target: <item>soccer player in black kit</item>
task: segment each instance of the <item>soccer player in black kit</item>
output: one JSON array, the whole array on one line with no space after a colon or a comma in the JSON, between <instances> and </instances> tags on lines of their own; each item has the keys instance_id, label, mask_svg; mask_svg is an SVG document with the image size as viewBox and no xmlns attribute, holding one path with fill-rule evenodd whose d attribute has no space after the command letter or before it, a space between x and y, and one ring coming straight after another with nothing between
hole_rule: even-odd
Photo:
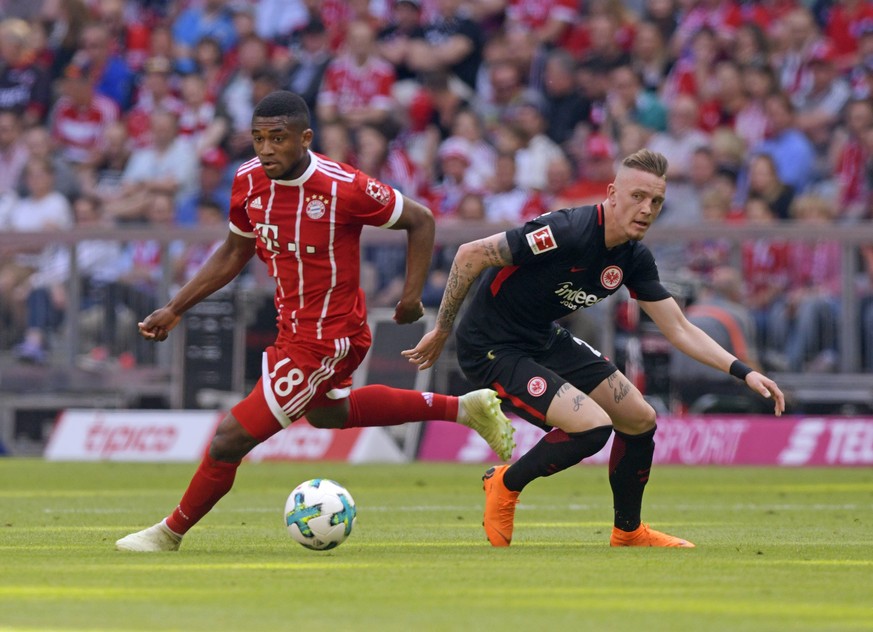
<instances>
[{"instance_id":1,"label":"soccer player in black kit","mask_svg":"<svg viewBox=\"0 0 873 632\"><path fill-rule=\"evenodd\" d=\"M456 331L459 366L474 384L494 388L507 406L532 423L548 431L538 444L512 464L490 468L483 478L486 496L483 526L492 546L510 546L518 494L532 480L559 472L602 450L614 429L615 435L609 461L609 480L613 492L614 524L610 541L612 546L694 547L692 542L651 529L641 521L642 498L652 463L657 414L640 393L609 359L553 322L575 310L595 304L625 285L644 311L674 346L700 362L734 375L764 397L773 397L776 416L785 410L784 396L774 381L745 365L686 319L678 304L661 284L652 253L640 241L658 215L665 200L667 161L663 155L644 149L624 158L602 204L552 211L509 231L461 245L454 260L434 329L403 355L422 370L432 366L442 351L464 299L475 280L484 273L482 281Z\"/></svg>"}]
</instances>

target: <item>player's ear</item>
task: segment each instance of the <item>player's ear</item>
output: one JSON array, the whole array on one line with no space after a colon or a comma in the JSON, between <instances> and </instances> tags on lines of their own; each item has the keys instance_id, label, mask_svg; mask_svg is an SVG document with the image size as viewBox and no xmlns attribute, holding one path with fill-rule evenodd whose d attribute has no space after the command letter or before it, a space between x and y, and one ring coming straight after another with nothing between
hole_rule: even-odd
<instances>
[{"instance_id":1,"label":"player's ear","mask_svg":"<svg viewBox=\"0 0 873 632\"><path fill-rule=\"evenodd\" d=\"M309 149L313 139L314 133L311 128L306 128L301 135L301 144L304 149Z\"/></svg>"}]
</instances>

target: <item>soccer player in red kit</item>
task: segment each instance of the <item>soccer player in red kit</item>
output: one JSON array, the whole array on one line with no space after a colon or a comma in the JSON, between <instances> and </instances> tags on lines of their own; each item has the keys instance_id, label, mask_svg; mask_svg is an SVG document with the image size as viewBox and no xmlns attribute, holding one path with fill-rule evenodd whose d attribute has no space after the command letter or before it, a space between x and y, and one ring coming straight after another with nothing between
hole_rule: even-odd
<instances>
[{"instance_id":1,"label":"soccer player in red kit","mask_svg":"<svg viewBox=\"0 0 873 632\"><path fill-rule=\"evenodd\" d=\"M351 390L352 374L368 351L372 339L366 322L365 297L359 286L359 237L364 224L407 231L408 249L406 283L393 317L397 323L413 323L423 315L421 293L429 269L434 239L434 220L428 209L375 179L344 164L334 162L309 150L313 136L308 109L301 97L288 91L275 91L260 101L253 112L252 133L256 157L240 166L233 181L229 233L225 241L200 270L169 302L138 325L142 336L155 341L165 340L185 311L234 279L256 253L276 281L277 339L263 354L262 376L250 394L224 417L177 508L161 522L116 541L118 550L148 552L178 549L183 535L230 490L240 461L252 448L304 415L313 427L342 428L395 425L411 421L454 420L475 429L505 461L513 450L512 427L501 411L495 392L484 388L458 398L373 385Z\"/></svg>"}]
</instances>

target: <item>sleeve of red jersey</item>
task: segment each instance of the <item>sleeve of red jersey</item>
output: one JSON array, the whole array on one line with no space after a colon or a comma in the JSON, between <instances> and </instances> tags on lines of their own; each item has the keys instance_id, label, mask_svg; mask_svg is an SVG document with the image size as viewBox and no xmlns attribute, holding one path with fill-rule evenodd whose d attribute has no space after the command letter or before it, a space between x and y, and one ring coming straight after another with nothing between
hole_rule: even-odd
<instances>
[{"instance_id":1,"label":"sleeve of red jersey","mask_svg":"<svg viewBox=\"0 0 873 632\"><path fill-rule=\"evenodd\" d=\"M360 171L356 171L355 178L351 185L350 193L351 197L347 204L341 205L349 215L349 222L375 226L382 228L389 228L396 223L403 211L403 196L399 191Z\"/></svg>"},{"instance_id":2,"label":"sleeve of red jersey","mask_svg":"<svg viewBox=\"0 0 873 632\"><path fill-rule=\"evenodd\" d=\"M246 209L246 200L250 185L247 177L237 175L234 179L232 185L229 215L229 229L233 232L244 237L255 238L254 229L251 224Z\"/></svg>"}]
</instances>

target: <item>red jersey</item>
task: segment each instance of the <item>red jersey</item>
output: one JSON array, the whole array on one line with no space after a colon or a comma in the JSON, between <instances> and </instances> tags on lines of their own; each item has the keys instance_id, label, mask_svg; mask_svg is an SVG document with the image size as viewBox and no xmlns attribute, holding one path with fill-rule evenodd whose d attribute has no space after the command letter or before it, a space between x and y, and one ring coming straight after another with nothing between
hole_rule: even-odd
<instances>
[{"instance_id":1,"label":"red jersey","mask_svg":"<svg viewBox=\"0 0 873 632\"><path fill-rule=\"evenodd\" d=\"M393 66L378 57L370 57L363 66L358 66L349 55L336 57L327 67L318 99L320 103L336 106L341 115L360 108L371 107L387 111L393 106L392 87L396 81Z\"/></svg>"},{"instance_id":2,"label":"red jersey","mask_svg":"<svg viewBox=\"0 0 873 632\"><path fill-rule=\"evenodd\" d=\"M54 107L51 118L51 136L60 147L64 158L72 163L85 163L92 159L95 151L101 148L106 131L111 124L118 120L119 116L118 106L109 98L96 93L86 108L80 108L67 97L61 97Z\"/></svg>"},{"instance_id":3,"label":"red jersey","mask_svg":"<svg viewBox=\"0 0 873 632\"><path fill-rule=\"evenodd\" d=\"M267 266L276 283L275 302L279 332L277 343L288 342L297 336L331 339L343 338L359 331L366 321L365 297L359 285L360 250L359 237L364 224L387 228L396 222L403 210L403 197L398 191L348 165L331 161L324 156L310 152L311 164L299 178L292 180L272 180L264 172L258 159L251 159L240 166L233 180L230 210L230 230L245 237L256 238L257 255Z\"/></svg>"}]
</instances>

